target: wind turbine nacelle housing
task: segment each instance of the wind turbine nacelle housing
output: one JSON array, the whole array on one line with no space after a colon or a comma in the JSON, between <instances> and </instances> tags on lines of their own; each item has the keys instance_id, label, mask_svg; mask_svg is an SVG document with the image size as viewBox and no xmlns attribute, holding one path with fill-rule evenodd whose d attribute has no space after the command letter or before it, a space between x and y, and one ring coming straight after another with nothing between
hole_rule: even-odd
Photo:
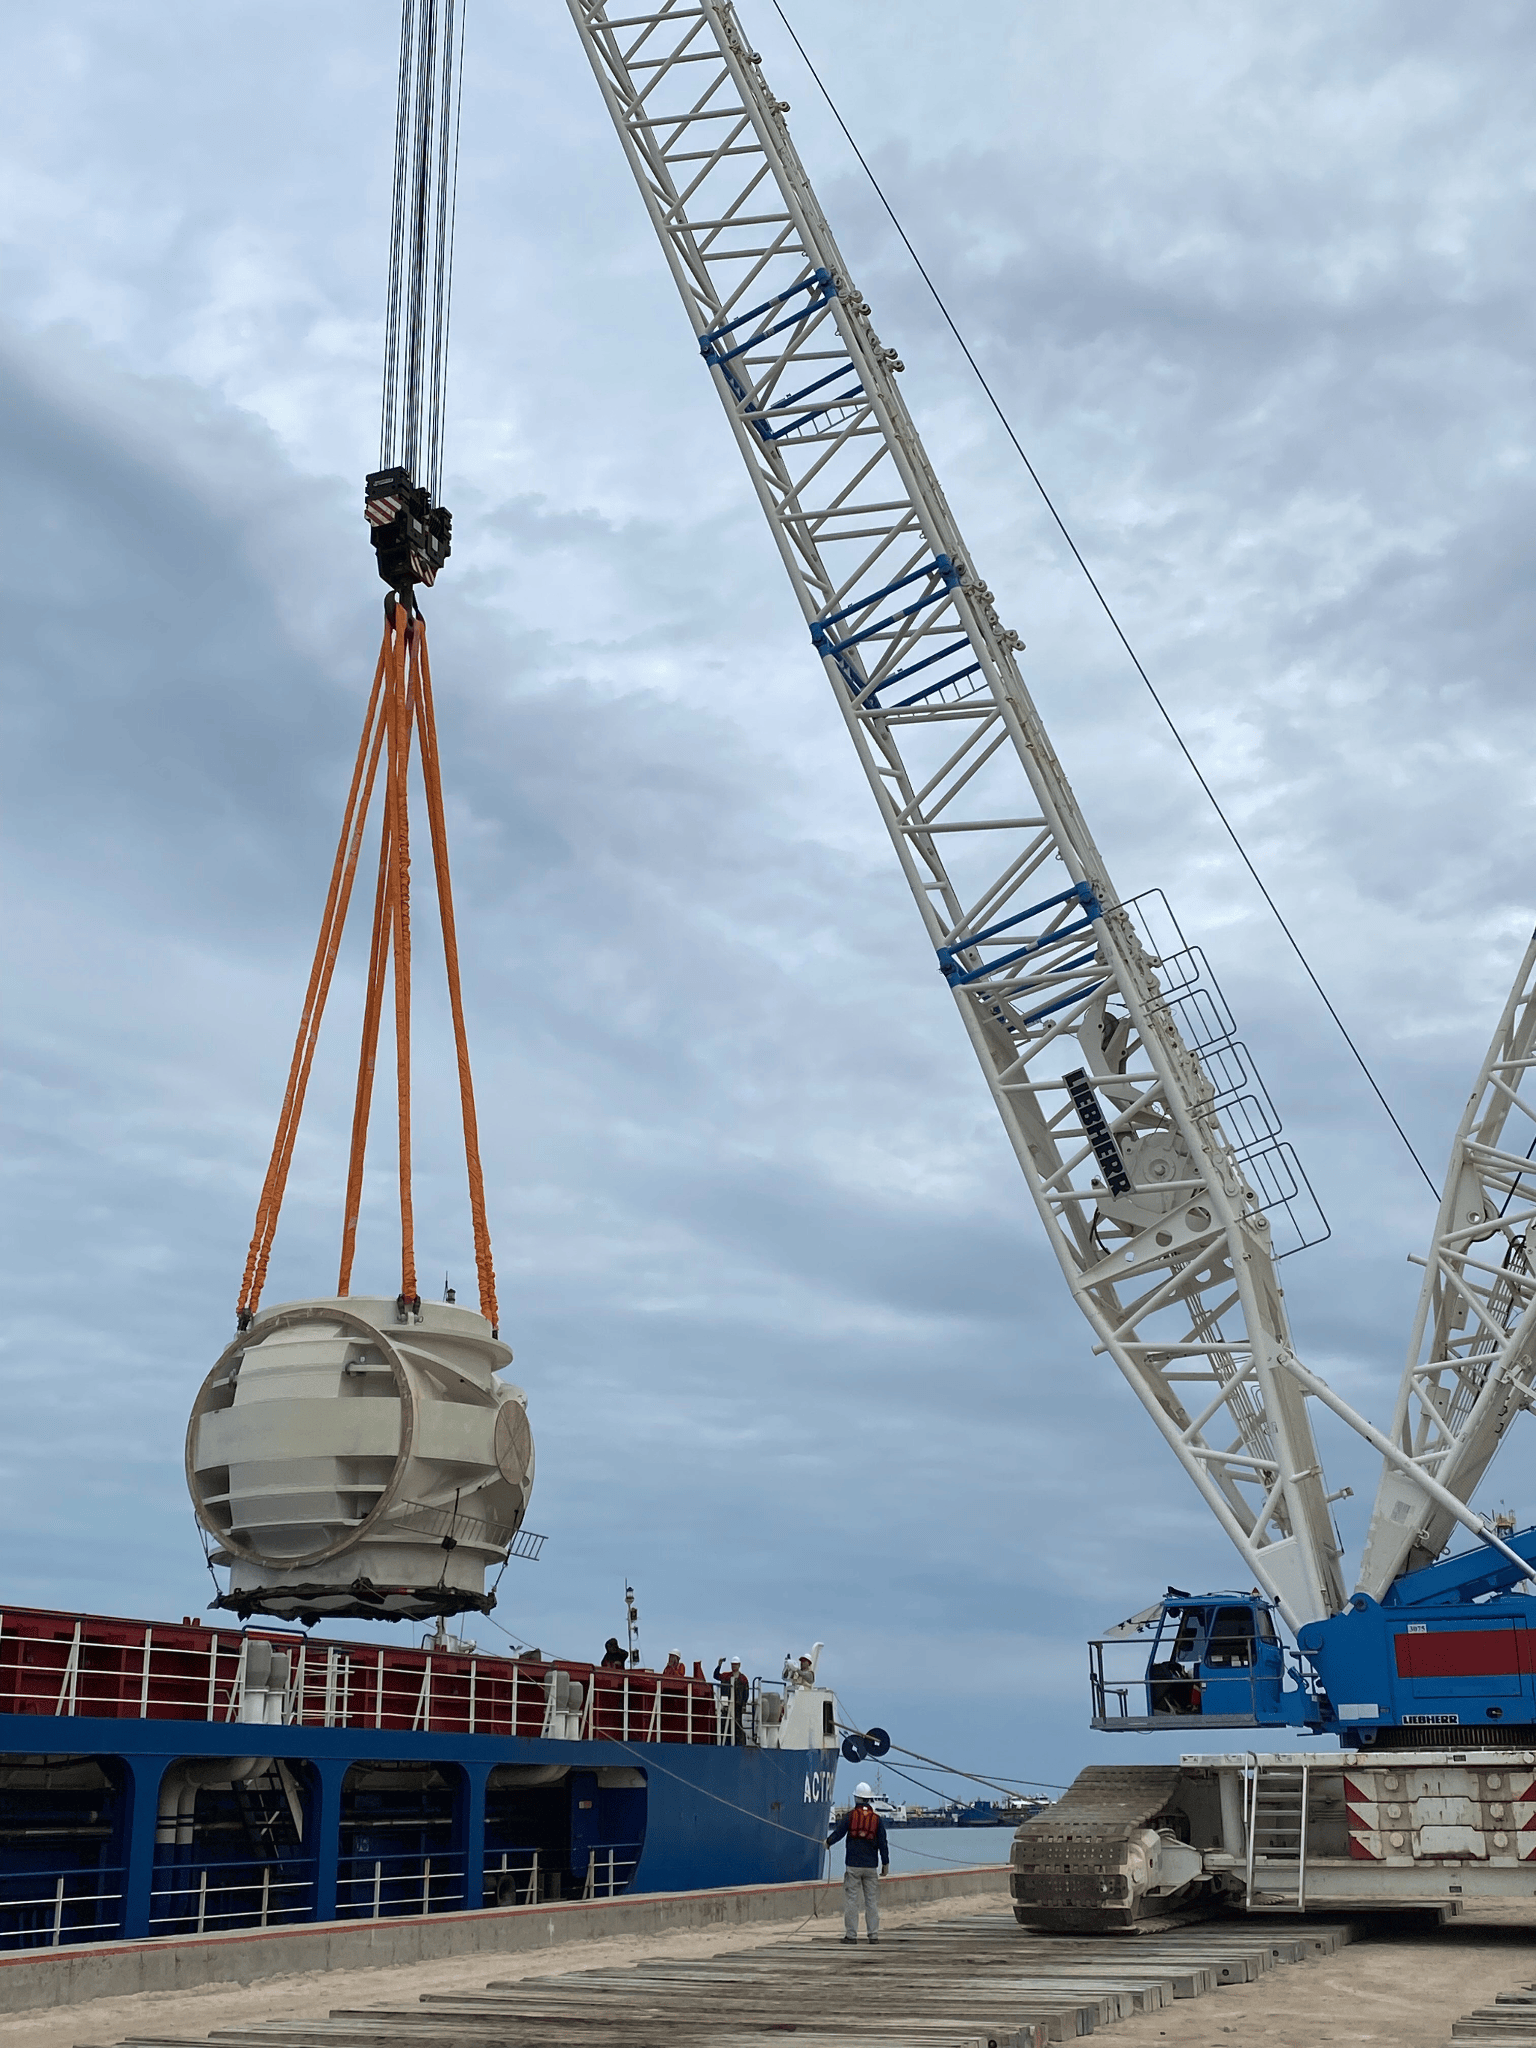
<instances>
[{"instance_id":1,"label":"wind turbine nacelle housing","mask_svg":"<svg viewBox=\"0 0 1536 2048\"><path fill-rule=\"evenodd\" d=\"M186 1440L186 1478L198 1519L216 1541L212 1562L230 1567L230 1586L216 1606L304 1621L326 1617L413 1619L490 1609L485 1574L501 1567L526 1512L535 1470L525 1393L495 1377L513 1357L480 1314L466 1307L437 1303L404 1310L390 1299L349 1298L291 1303L265 1311L232 1342L204 1382L192 1409Z\"/></svg>"}]
</instances>

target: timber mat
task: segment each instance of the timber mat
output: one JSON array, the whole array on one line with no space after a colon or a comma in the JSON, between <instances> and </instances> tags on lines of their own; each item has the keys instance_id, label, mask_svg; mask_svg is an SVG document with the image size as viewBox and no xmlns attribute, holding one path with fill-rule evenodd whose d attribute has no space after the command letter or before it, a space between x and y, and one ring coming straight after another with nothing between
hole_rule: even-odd
<instances>
[{"instance_id":1,"label":"timber mat","mask_svg":"<svg viewBox=\"0 0 1536 2048\"><path fill-rule=\"evenodd\" d=\"M1494 2005L1478 2008L1452 2025L1452 2045L1463 2042L1499 2043L1504 2048L1536 2048L1536 1984L1528 1984L1514 1990L1498 1993Z\"/></svg>"},{"instance_id":2,"label":"timber mat","mask_svg":"<svg viewBox=\"0 0 1536 2048\"><path fill-rule=\"evenodd\" d=\"M655 1958L630 1965L491 1982L480 1992L433 1993L410 2006L339 2008L323 2019L272 2019L200 2035L140 2034L122 2038L115 2048L188 2048L217 2041L221 2048L554 2048L782 2048L786 2032L805 2048L1044 2048L1283 1968L1333 1955L1355 1935L1352 1922L1306 1920L1218 1922L1125 1938L1040 1936L1018 1927L1010 1911L982 1911L900 1928L850 1949L835 1932L805 1930L767 1947L693 1960Z\"/></svg>"},{"instance_id":3,"label":"timber mat","mask_svg":"<svg viewBox=\"0 0 1536 2048\"><path fill-rule=\"evenodd\" d=\"M0 2014L73 2006L101 1998L190 1990L215 1984L244 1985L286 1975L399 1966L481 1955L488 1960L608 1936L643 1936L685 1929L731 1928L756 1924L842 1917L842 1883L838 1880L632 1895L610 1900L546 1902L538 1905L339 1922L44 1948L0 1955ZM1001 1864L903 1874L883 1880L883 1895L895 1908L1008 1890L1008 1867Z\"/></svg>"}]
</instances>

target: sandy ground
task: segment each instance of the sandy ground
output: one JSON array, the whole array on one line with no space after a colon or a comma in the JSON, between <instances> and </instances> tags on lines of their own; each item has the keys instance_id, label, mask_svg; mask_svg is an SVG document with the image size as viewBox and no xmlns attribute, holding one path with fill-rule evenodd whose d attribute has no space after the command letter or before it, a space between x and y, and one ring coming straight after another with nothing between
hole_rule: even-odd
<instances>
[{"instance_id":1,"label":"sandy ground","mask_svg":"<svg viewBox=\"0 0 1536 2048\"><path fill-rule=\"evenodd\" d=\"M1392 1930L1388 1922L1325 1962L1277 1967L1253 1984L1227 1987L1210 1996L1103 2030L1119 2048L1312 2048L1448 2048L1453 2021L1536 1977L1536 1902L1478 1907L1440 1929Z\"/></svg>"},{"instance_id":2,"label":"sandy ground","mask_svg":"<svg viewBox=\"0 0 1536 2048\"><path fill-rule=\"evenodd\" d=\"M1454 2020L1503 1991L1536 1979L1536 1906L1535 1902L1479 1908L1439 1930L1384 1927L1325 1962L1281 1967L1251 1985L1238 1986L1103 2030L1122 2048L1413 2048L1446 2048ZM490 1958L269 1979L260 1984L94 2001L63 2011L0 2016L0 2048L110 2048L127 2035L168 2033L201 2042L213 2028L263 2019L323 2015L338 2006L410 2004L426 1991L479 1990L489 1979L543 1976L577 1968L622 1965L654 1956L697 1957L791 1941L803 1927L773 1927L603 1939L562 1946L545 1954ZM891 1929L997 1907L996 1895L947 1901L886 1914Z\"/></svg>"}]
</instances>

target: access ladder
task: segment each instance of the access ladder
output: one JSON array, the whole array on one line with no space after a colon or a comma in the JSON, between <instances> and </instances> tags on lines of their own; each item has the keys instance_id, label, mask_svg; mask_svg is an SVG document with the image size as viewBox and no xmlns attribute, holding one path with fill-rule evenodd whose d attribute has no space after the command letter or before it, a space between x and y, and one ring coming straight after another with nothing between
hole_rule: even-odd
<instances>
[{"instance_id":1,"label":"access ladder","mask_svg":"<svg viewBox=\"0 0 1536 2048\"><path fill-rule=\"evenodd\" d=\"M1305 1912L1308 1820L1308 1761L1300 1758L1293 1764L1250 1757L1245 1783L1246 1911Z\"/></svg>"}]
</instances>

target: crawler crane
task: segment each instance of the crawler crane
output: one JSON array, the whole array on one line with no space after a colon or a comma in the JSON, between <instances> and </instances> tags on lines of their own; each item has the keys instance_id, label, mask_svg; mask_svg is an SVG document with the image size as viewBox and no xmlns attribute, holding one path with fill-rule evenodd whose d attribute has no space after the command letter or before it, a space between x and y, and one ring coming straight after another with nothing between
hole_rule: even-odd
<instances>
[{"instance_id":1,"label":"crawler crane","mask_svg":"<svg viewBox=\"0 0 1536 2048\"><path fill-rule=\"evenodd\" d=\"M881 341L813 192L774 94L728 0L567 2L871 791L1065 1277L1092 1331L1240 1554L1244 1593L1170 1594L1091 1648L1095 1727L1107 1730L1283 1729L1335 1739L1332 1750L1190 1756L1177 1766L1089 1767L1058 1805L1021 1828L1012 1853L1015 1912L1030 1925L1109 1929L1211 1898L1267 1910L1527 1895L1536 1889L1536 1601L1523 1588L1536 1563L1536 1530L1492 1525L1468 1504L1514 1415L1532 1402L1536 1320L1526 1250L1536 1179L1524 1141L1536 1119L1536 940L1527 951L1454 1145L1402 1389L1387 1432L1362 1419L1296 1355L1275 1261L1307 1239L1308 1190L1204 965L1151 893L1127 899L1115 888L1022 680L1010 631L964 542L897 388L898 352ZM1382 1456L1382 1476L1357 1590L1349 1592L1309 1413L1314 1399L1332 1409ZM1120 1649L1137 1658L1121 1683L1104 1660Z\"/></svg>"}]
</instances>

